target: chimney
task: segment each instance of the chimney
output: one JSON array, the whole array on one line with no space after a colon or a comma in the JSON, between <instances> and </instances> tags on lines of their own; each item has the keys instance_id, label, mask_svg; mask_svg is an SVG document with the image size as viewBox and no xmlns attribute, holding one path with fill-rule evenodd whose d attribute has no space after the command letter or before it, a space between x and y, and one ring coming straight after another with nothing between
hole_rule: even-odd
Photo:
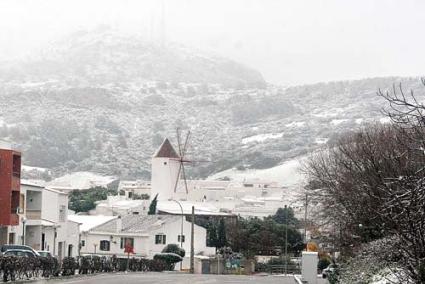
<instances>
[{"instance_id":1,"label":"chimney","mask_svg":"<svg viewBox=\"0 0 425 284\"><path fill-rule=\"evenodd\" d=\"M121 216L118 216L117 220L116 221L116 232L119 233L122 231L122 221Z\"/></svg>"}]
</instances>

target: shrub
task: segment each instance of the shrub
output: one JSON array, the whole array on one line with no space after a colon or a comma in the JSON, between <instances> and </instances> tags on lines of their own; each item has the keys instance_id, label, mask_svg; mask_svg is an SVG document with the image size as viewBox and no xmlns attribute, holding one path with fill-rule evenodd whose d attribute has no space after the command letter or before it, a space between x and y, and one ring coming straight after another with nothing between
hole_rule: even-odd
<instances>
[{"instance_id":1,"label":"shrub","mask_svg":"<svg viewBox=\"0 0 425 284\"><path fill-rule=\"evenodd\" d=\"M182 257L183 259L185 256L185 250L178 245L176 244L168 244L167 247L166 245L162 251L162 253L173 253L178 255Z\"/></svg>"},{"instance_id":2,"label":"shrub","mask_svg":"<svg viewBox=\"0 0 425 284\"><path fill-rule=\"evenodd\" d=\"M174 270L174 267L176 263L182 261L182 257L180 255L173 253L162 253L154 255L154 260L159 260L163 261L166 265L166 269L172 271L170 270Z\"/></svg>"}]
</instances>

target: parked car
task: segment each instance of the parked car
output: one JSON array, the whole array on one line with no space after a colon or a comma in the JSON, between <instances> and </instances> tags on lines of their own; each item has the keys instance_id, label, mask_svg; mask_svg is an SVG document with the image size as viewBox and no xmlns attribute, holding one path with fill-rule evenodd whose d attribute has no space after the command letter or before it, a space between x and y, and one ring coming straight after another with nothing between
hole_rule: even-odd
<instances>
[{"instance_id":1,"label":"parked car","mask_svg":"<svg viewBox=\"0 0 425 284\"><path fill-rule=\"evenodd\" d=\"M41 257L53 257L53 255L48 251L37 251Z\"/></svg>"},{"instance_id":2,"label":"parked car","mask_svg":"<svg viewBox=\"0 0 425 284\"><path fill-rule=\"evenodd\" d=\"M337 269L338 268L337 264L330 264L329 266L322 271L322 277L325 278L329 278L329 275L334 273Z\"/></svg>"},{"instance_id":3,"label":"parked car","mask_svg":"<svg viewBox=\"0 0 425 284\"><path fill-rule=\"evenodd\" d=\"M33 253L37 256L40 256L39 253L29 246L23 245L19 245L5 244L0 247L0 253L4 254L6 251L14 249L27 251L31 251Z\"/></svg>"},{"instance_id":4,"label":"parked car","mask_svg":"<svg viewBox=\"0 0 425 284\"><path fill-rule=\"evenodd\" d=\"M15 249L8 249L10 250L6 250L3 254L4 256L8 256L13 255L18 257L22 257L35 258L39 257L39 255L35 254L35 252L29 250Z\"/></svg>"}]
</instances>

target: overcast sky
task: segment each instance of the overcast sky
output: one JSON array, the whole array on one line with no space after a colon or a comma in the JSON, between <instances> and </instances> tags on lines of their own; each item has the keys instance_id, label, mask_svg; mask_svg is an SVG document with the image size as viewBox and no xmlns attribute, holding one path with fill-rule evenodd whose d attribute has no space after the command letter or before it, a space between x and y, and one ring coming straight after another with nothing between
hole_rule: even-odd
<instances>
[{"instance_id":1,"label":"overcast sky","mask_svg":"<svg viewBox=\"0 0 425 284\"><path fill-rule=\"evenodd\" d=\"M345 0L292 0L133 0L30 0L26 1L12 0L0 0L0 58L20 57L50 41L76 30L92 29L101 24L105 24L147 37L159 37L163 2L167 41L173 41L212 51L241 62L260 71L269 82L288 85L381 76L416 76L425 74L425 39L424 35L425 19L425 1L421 0Z\"/></svg>"}]
</instances>

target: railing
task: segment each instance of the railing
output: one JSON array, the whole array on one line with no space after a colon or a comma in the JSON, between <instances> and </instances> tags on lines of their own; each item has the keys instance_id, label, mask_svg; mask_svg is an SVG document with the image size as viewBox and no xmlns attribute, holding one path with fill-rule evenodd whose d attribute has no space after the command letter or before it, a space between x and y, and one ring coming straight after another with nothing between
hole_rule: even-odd
<instances>
[{"instance_id":1,"label":"railing","mask_svg":"<svg viewBox=\"0 0 425 284\"><path fill-rule=\"evenodd\" d=\"M41 219L41 210L28 210L27 208L26 213L26 218L30 220L36 220Z\"/></svg>"}]
</instances>

